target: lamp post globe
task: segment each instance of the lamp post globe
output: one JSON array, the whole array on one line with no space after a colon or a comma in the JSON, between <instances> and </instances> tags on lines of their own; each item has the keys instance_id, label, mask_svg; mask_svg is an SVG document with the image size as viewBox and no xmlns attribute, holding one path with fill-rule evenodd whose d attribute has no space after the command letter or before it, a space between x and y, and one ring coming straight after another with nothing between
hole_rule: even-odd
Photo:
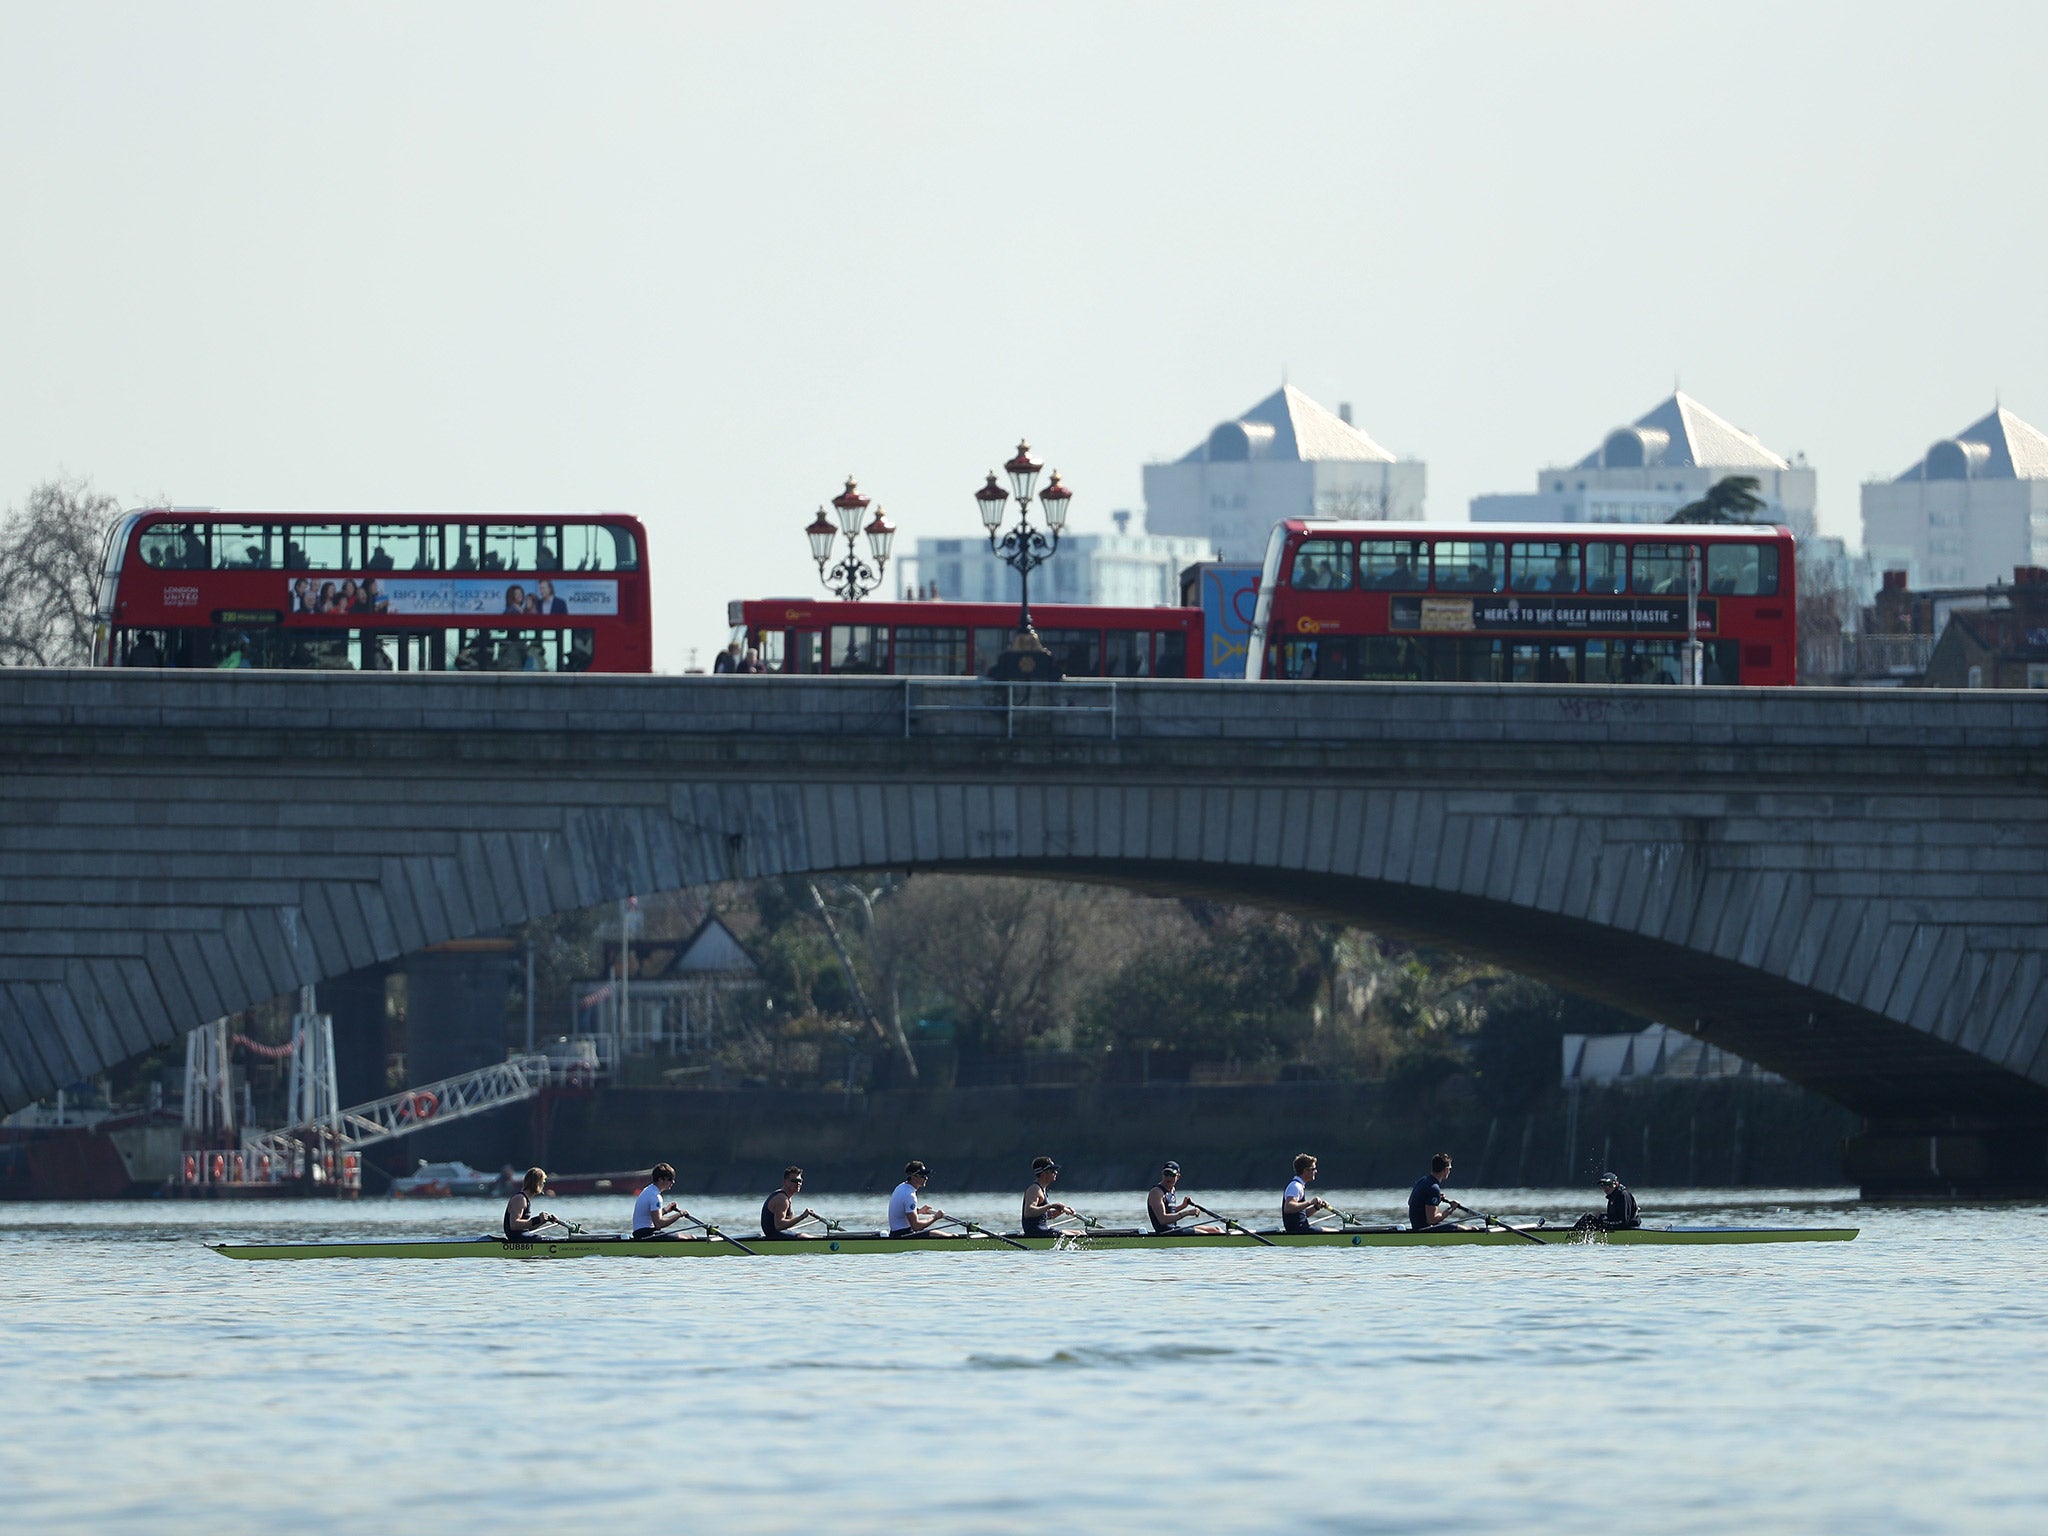
<instances>
[{"instance_id":1,"label":"lamp post globe","mask_svg":"<svg viewBox=\"0 0 2048 1536\"><path fill-rule=\"evenodd\" d=\"M872 521L863 522L871 500L859 492L854 477L848 476L840 493L831 500L832 518L822 505L805 531L822 583L839 599L856 603L879 586L891 552L895 530L880 506L875 506ZM857 542L864 532L872 565L860 557ZM844 556L832 564L835 548L842 537L847 547Z\"/></svg>"}]
</instances>

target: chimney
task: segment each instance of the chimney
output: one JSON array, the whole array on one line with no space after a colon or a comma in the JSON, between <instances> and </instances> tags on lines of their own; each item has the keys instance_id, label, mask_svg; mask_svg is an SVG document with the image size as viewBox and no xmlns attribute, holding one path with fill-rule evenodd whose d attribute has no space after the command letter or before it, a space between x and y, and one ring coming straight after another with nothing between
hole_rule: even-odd
<instances>
[{"instance_id":1,"label":"chimney","mask_svg":"<svg viewBox=\"0 0 2048 1536\"><path fill-rule=\"evenodd\" d=\"M1908 571L1901 569L1888 569L1883 573L1882 584L1885 591L1907 591Z\"/></svg>"},{"instance_id":2,"label":"chimney","mask_svg":"<svg viewBox=\"0 0 2048 1536\"><path fill-rule=\"evenodd\" d=\"M1350 402L1340 402L1337 413L1341 421L1347 425L1353 425L1352 407Z\"/></svg>"},{"instance_id":3,"label":"chimney","mask_svg":"<svg viewBox=\"0 0 2048 1536\"><path fill-rule=\"evenodd\" d=\"M2017 586L2032 586L2048 583L2048 569L2031 566L2015 566L2013 584Z\"/></svg>"},{"instance_id":4,"label":"chimney","mask_svg":"<svg viewBox=\"0 0 2048 1536\"><path fill-rule=\"evenodd\" d=\"M1128 525L1132 515L1129 510L1118 510L1111 513L1111 518L1116 527L1118 536L1125 536L1128 532Z\"/></svg>"}]
</instances>

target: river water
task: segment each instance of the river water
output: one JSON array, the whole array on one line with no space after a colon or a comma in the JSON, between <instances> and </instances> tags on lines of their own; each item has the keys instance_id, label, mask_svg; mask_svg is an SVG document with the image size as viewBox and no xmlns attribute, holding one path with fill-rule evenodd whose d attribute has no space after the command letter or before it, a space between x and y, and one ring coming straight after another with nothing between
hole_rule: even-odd
<instances>
[{"instance_id":1,"label":"river water","mask_svg":"<svg viewBox=\"0 0 2048 1536\"><path fill-rule=\"evenodd\" d=\"M1008 1531L1048 1521L1090 1531L2036 1532L2048 1525L2048 1309L2041 1207L1897 1210L1799 1193L1641 1191L1647 1219L1861 1226L1854 1244L1695 1248L1611 1247L885 1255L818 1261L232 1263L201 1240L479 1233L495 1222L499 1201L11 1207L0 1234L0 1530L27 1532ZM1505 1215L1571 1214L1585 1193L1499 1190L1462 1196ZM1014 1222L1014 1199L929 1193L958 1214ZM550 1201L592 1229L620 1224L624 1200ZM1208 1197L1221 1211L1266 1219L1275 1200L1244 1192ZM811 1198L820 1210L872 1225L881 1201ZM693 1209L746 1230L756 1204L699 1199ZM1111 1221L1136 1220L1142 1197L1075 1200ZM1395 1215L1400 1201L1383 1191L1336 1196L1343 1208Z\"/></svg>"}]
</instances>

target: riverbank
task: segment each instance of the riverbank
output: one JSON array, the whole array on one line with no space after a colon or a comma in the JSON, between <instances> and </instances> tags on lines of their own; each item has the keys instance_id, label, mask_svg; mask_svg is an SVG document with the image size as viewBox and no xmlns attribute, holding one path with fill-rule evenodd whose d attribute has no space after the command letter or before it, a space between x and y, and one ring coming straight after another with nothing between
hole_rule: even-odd
<instances>
[{"instance_id":1,"label":"riverbank","mask_svg":"<svg viewBox=\"0 0 2048 1536\"><path fill-rule=\"evenodd\" d=\"M538 1163L565 1170L636 1168L662 1159L676 1164L687 1188L711 1192L767 1189L788 1162L805 1166L812 1187L861 1192L890 1188L909 1156L941 1165L948 1189L1003 1190L1020 1185L1031 1157L1043 1151L1062 1160L1063 1187L1076 1190L1128 1189L1150 1183L1162 1158L1176 1157L1203 1186L1265 1187L1304 1149L1318 1154L1328 1180L1368 1186L1410 1183L1433 1151L1450 1151L1466 1184L1581 1186L1610 1166L1632 1183L1676 1187L1833 1187L1843 1183L1842 1147L1858 1123L1847 1111L1787 1085L1729 1082L1558 1090L1523 1111L1502 1114L1458 1094L1414 1094L1387 1083L1306 1082L1245 1085L1156 1084L896 1090L864 1093L605 1087L409 1138L387 1165L408 1167L414 1157L459 1157L479 1167Z\"/></svg>"}]
</instances>

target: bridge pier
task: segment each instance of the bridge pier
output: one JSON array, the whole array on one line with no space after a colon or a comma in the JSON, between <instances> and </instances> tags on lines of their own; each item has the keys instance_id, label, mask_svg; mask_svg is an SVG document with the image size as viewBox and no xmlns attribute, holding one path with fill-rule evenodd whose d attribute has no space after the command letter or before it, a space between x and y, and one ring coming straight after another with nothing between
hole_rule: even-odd
<instances>
[{"instance_id":1,"label":"bridge pier","mask_svg":"<svg viewBox=\"0 0 2048 1536\"><path fill-rule=\"evenodd\" d=\"M338 1097L343 1106L365 1103L387 1094L386 999L387 966L372 965L320 982L317 991L318 1006L332 1021L335 1045Z\"/></svg>"},{"instance_id":2,"label":"bridge pier","mask_svg":"<svg viewBox=\"0 0 2048 1536\"><path fill-rule=\"evenodd\" d=\"M1952 1119L1870 1121L1845 1144L1845 1174L1859 1185L1862 1198L1870 1201L1938 1202L2009 1199L2037 1199L2048 1195L2048 1125L1972 1123Z\"/></svg>"}]
</instances>

